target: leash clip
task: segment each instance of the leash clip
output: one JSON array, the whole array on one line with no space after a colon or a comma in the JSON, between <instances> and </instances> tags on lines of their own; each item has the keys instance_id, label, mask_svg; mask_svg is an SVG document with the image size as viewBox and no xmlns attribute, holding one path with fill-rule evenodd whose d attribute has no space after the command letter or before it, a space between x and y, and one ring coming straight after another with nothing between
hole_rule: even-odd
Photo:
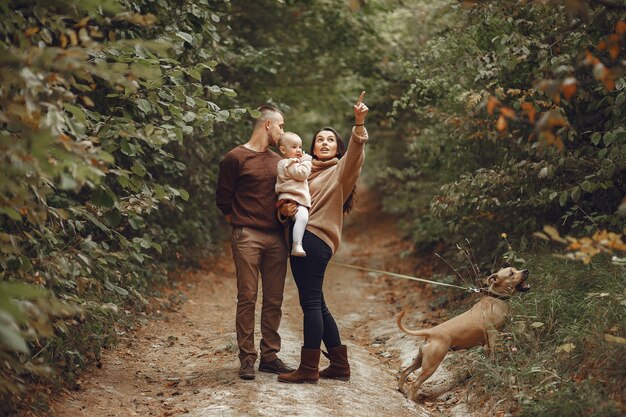
<instances>
[{"instance_id":1,"label":"leash clip","mask_svg":"<svg viewBox=\"0 0 626 417\"><path fill-rule=\"evenodd\" d=\"M469 287L468 286L467 291L475 293L480 293L481 291L480 289L476 288Z\"/></svg>"}]
</instances>

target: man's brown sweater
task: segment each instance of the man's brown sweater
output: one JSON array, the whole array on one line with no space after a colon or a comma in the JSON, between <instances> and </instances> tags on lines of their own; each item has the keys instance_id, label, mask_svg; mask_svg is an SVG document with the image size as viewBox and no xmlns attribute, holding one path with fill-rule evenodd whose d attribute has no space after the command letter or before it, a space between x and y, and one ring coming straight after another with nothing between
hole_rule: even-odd
<instances>
[{"instance_id":1,"label":"man's brown sweater","mask_svg":"<svg viewBox=\"0 0 626 417\"><path fill-rule=\"evenodd\" d=\"M341 239L343 220L343 205L356 185L364 160L364 147L369 135L365 129L362 135L358 135L353 128L347 152L339 159L335 158L327 161L313 160L312 172L309 178L309 187L312 203L309 213L309 220L306 229L321 239L331 247L333 254L338 249Z\"/></svg>"},{"instance_id":2,"label":"man's brown sweater","mask_svg":"<svg viewBox=\"0 0 626 417\"><path fill-rule=\"evenodd\" d=\"M223 215L231 215L231 224L235 226L241 226L254 228L282 230L283 227L277 218L275 205L277 198L275 191L275 187L277 172L277 164L282 158L273 151L257 152L240 145L227 153L221 162L216 193L216 203Z\"/></svg>"}]
</instances>

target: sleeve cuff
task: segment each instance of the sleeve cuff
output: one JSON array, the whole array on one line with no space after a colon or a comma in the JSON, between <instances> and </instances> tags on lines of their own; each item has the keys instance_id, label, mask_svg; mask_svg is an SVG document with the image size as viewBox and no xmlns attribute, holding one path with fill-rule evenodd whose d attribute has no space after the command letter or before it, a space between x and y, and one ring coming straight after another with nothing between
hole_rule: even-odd
<instances>
[{"instance_id":1,"label":"sleeve cuff","mask_svg":"<svg viewBox=\"0 0 626 417\"><path fill-rule=\"evenodd\" d=\"M359 143L364 143L369 139L367 130L364 126L363 129L363 133L360 135L356 133L356 126L353 126L352 131L351 137L351 141L354 140Z\"/></svg>"}]
</instances>

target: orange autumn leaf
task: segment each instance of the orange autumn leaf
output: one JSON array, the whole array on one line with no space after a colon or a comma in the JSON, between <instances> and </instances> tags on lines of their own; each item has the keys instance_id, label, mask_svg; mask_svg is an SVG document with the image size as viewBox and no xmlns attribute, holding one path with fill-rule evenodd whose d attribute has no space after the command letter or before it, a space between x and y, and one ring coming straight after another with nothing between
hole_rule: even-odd
<instances>
[{"instance_id":1,"label":"orange autumn leaf","mask_svg":"<svg viewBox=\"0 0 626 417\"><path fill-rule=\"evenodd\" d=\"M25 30L25 34L26 36L30 36L34 35L38 33L40 29L39 27L32 27Z\"/></svg>"},{"instance_id":2,"label":"orange autumn leaf","mask_svg":"<svg viewBox=\"0 0 626 417\"><path fill-rule=\"evenodd\" d=\"M508 125L508 124L504 116L502 115L500 115L497 122L496 127L499 132L502 132L506 130Z\"/></svg>"},{"instance_id":3,"label":"orange autumn leaf","mask_svg":"<svg viewBox=\"0 0 626 417\"><path fill-rule=\"evenodd\" d=\"M76 24L74 27L77 28L81 28L85 27L90 19L90 17L88 16L86 17L85 17L80 20Z\"/></svg>"},{"instance_id":4,"label":"orange autumn leaf","mask_svg":"<svg viewBox=\"0 0 626 417\"><path fill-rule=\"evenodd\" d=\"M577 89L577 81L574 77L569 77L564 80L561 86L561 91L566 99L568 100L576 93Z\"/></svg>"},{"instance_id":5,"label":"orange autumn leaf","mask_svg":"<svg viewBox=\"0 0 626 417\"><path fill-rule=\"evenodd\" d=\"M606 42L603 40L601 40L598 44L597 46L598 50L602 51L606 49Z\"/></svg>"},{"instance_id":6,"label":"orange autumn leaf","mask_svg":"<svg viewBox=\"0 0 626 417\"><path fill-rule=\"evenodd\" d=\"M619 21L616 25L615 32L620 35L626 33L626 23L623 21Z\"/></svg>"},{"instance_id":7,"label":"orange autumn leaf","mask_svg":"<svg viewBox=\"0 0 626 417\"><path fill-rule=\"evenodd\" d=\"M537 124L537 128L544 133L549 131L551 132L555 128L566 126L567 122L564 118L558 111L554 110L549 110L543 114Z\"/></svg>"},{"instance_id":8,"label":"orange autumn leaf","mask_svg":"<svg viewBox=\"0 0 626 417\"><path fill-rule=\"evenodd\" d=\"M551 83L550 82L550 81L544 79L542 80L541 80L537 86L537 89L545 92L549 87Z\"/></svg>"},{"instance_id":9,"label":"orange autumn leaf","mask_svg":"<svg viewBox=\"0 0 626 417\"><path fill-rule=\"evenodd\" d=\"M605 90L609 91L613 91L615 88L615 83L613 79L609 77L605 77L602 81L604 85Z\"/></svg>"},{"instance_id":10,"label":"orange autumn leaf","mask_svg":"<svg viewBox=\"0 0 626 417\"><path fill-rule=\"evenodd\" d=\"M500 113L505 117L511 119L515 119L516 117L515 111L512 109L508 107L501 107L500 109Z\"/></svg>"},{"instance_id":11,"label":"orange autumn leaf","mask_svg":"<svg viewBox=\"0 0 626 417\"><path fill-rule=\"evenodd\" d=\"M64 34L62 33L60 36L60 42L61 48L66 48L68 44L68 37Z\"/></svg>"},{"instance_id":12,"label":"orange autumn leaf","mask_svg":"<svg viewBox=\"0 0 626 417\"><path fill-rule=\"evenodd\" d=\"M546 142L548 145L552 145L556 140L556 136L550 131L543 131L543 136L546 141Z\"/></svg>"},{"instance_id":13,"label":"orange autumn leaf","mask_svg":"<svg viewBox=\"0 0 626 417\"><path fill-rule=\"evenodd\" d=\"M571 244L567 247L567 250L576 250L581 248L582 246L579 242L575 242Z\"/></svg>"},{"instance_id":14,"label":"orange autumn leaf","mask_svg":"<svg viewBox=\"0 0 626 417\"><path fill-rule=\"evenodd\" d=\"M157 20L156 16L154 14L150 13L144 15L137 13L133 13L130 15L123 18L133 24L144 26L151 26L155 24Z\"/></svg>"},{"instance_id":15,"label":"orange autumn leaf","mask_svg":"<svg viewBox=\"0 0 626 417\"><path fill-rule=\"evenodd\" d=\"M555 145L559 150L559 151L563 151L564 149L564 145L563 140L559 137L557 136L554 143Z\"/></svg>"},{"instance_id":16,"label":"orange autumn leaf","mask_svg":"<svg viewBox=\"0 0 626 417\"><path fill-rule=\"evenodd\" d=\"M600 62L599 61L591 52L587 50L585 53L586 55L585 62L590 65L595 65Z\"/></svg>"},{"instance_id":17,"label":"orange autumn leaf","mask_svg":"<svg viewBox=\"0 0 626 417\"><path fill-rule=\"evenodd\" d=\"M612 59L617 59L619 55L621 50L620 46L621 36L617 34L611 34L608 38L608 51Z\"/></svg>"},{"instance_id":18,"label":"orange autumn leaf","mask_svg":"<svg viewBox=\"0 0 626 417\"><path fill-rule=\"evenodd\" d=\"M94 102L92 101L90 97L86 96L82 96L81 98L84 104L89 107L93 107L94 106Z\"/></svg>"},{"instance_id":19,"label":"orange autumn leaf","mask_svg":"<svg viewBox=\"0 0 626 417\"><path fill-rule=\"evenodd\" d=\"M615 77L612 71L604 66L602 63L599 63L594 66L593 70L593 74L595 78L603 83L605 90L609 91L613 91L615 87Z\"/></svg>"},{"instance_id":20,"label":"orange autumn leaf","mask_svg":"<svg viewBox=\"0 0 626 417\"><path fill-rule=\"evenodd\" d=\"M559 127L566 126L567 124L565 120L561 117L559 116L557 117L551 117L548 121L548 126L552 128L555 127Z\"/></svg>"},{"instance_id":21,"label":"orange autumn leaf","mask_svg":"<svg viewBox=\"0 0 626 417\"><path fill-rule=\"evenodd\" d=\"M527 116L529 120L532 124L534 124L536 119L536 111L534 107L531 103L525 102L521 104L521 107L524 112Z\"/></svg>"},{"instance_id":22,"label":"orange autumn leaf","mask_svg":"<svg viewBox=\"0 0 626 417\"><path fill-rule=\"evenodd\" d=\"M487 106L487 110L489 115L493 115L493 113L497 105L500 103L498 99L494 97L490 96L488 100Z\"/></svg>"},{"instance_id":23,"label":"orange autumn leaf","mask_svg":"<svg viewBox=\"0 0 626 417\"><path fill-rule=\"evenodd\" d=\"M89 30L89 36L93 38L95 38L102 39L104 36L98 29L94 27L90 27Z\"/></svg>"},{"instance_id":24,"label":"orange autumn leaf","mask_svg":"<svg viewBox=\"0 0 626 417\"><path fill-rule=\"evenodd\" d=\"M68 33L72 46L77 46L78 44L78 38L75 31L71 30Z\"/></svg>"}]
</instances>

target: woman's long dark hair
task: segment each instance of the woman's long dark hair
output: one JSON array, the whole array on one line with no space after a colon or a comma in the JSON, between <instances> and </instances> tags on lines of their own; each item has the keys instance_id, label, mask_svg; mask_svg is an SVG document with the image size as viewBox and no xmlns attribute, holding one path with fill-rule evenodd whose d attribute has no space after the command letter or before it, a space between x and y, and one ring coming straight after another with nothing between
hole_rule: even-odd
<instances>
[{"instance_id":1,"label":"woman's long dark hair","mask_svg":"<svg viewBox=\"0 0 626 417\"><path fill-rule=\"evenodd\" d=\"M315 143L317 135L322 131L329 131L333 133L337 141L337 151L336 158L341 159L346 151L346 146L341 136L334 128L330 127L324 127L316 132L313 136L310 149L310 154L313 159L319 159L315 156L314 151ZM353 208L356 203L357 199L357 191L355 186L348 197L343 206L343 213L348 214Z\"/></svg>"}]
</instances>

